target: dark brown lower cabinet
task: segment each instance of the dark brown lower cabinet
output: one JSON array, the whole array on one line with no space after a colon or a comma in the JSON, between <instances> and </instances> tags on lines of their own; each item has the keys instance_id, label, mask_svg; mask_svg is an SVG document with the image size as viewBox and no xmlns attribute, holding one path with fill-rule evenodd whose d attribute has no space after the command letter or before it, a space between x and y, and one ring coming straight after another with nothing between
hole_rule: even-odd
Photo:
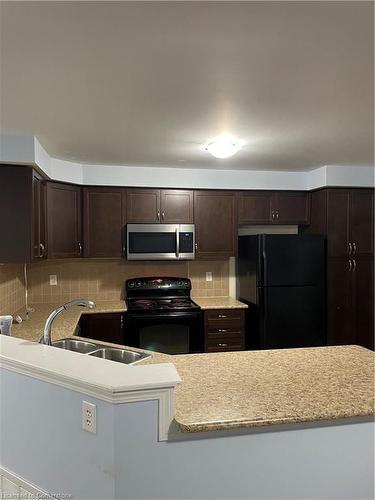
<instances>
[{"instance_id":1,"label":"dark brown lower cabinet","mask_svg":"<svg viewBox=\"0 0 375 500\"><path fill-rule=\"evenodd\" d=\"M243 309L217 309L204 311L205 346L205 352L218 352L244 350L245 346L245 318Z\"/></svg>"},{"instance_id":2,"label":"dark brown lower cabinet","mask_svg":"<svg viewBox=\"0 0 375 500\"><path fill-rule=\"evenodd\" d=\"M349 259L345 258L328 258L327 276L328 320L328 344L333 345L355 344L374 350L374 306L373 283L373 259L369 256Z\"/></svg>"},{"instance_id":3,"label":"dark brown lower cabinet","mask_svg":"<svg viewBox=\"0 0 375 500\"><path fill-rule=\"evenodd\" d=\"M82 314L79 324L79 333L77 332L79 336L94 340L118 344L124 344L123 321L123 313L105 313L91 314Z\"/></svg>"}]
</instances>

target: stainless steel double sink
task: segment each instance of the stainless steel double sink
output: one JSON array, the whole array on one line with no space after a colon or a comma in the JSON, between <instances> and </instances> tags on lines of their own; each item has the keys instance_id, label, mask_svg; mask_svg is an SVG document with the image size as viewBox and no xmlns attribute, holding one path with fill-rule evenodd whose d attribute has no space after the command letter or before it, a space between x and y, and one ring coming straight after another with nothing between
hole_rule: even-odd
<instances>
[{"instance_id":1,"label":"stainless steel double sink","mask_svg":"<svg viewBox=\"0 0 375 500\"><path fill-rule=\"evenodd\" d=\"M80 353L125 364L133 364L151 357L151 354L134 351L127 349L109 347L89 342L68 338L52 342L52 346L55 347Z\"/></svg>"}]
</instances>

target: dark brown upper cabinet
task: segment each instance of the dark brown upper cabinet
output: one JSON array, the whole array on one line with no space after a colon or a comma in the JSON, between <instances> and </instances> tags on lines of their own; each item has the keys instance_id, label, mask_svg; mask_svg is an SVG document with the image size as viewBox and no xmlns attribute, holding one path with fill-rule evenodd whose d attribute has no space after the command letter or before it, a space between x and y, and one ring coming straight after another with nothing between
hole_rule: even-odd
<instances>
[{"instance_id":1,"label":"dark brown upper cabinet","mask_svg":"<svg viewBox=\"0 0 375 500\"><path fill-rule=\"evenodd\" d=\"M126 190L122 188L108 187L85 187L83 190L83 256L95 258L121 258L125 253L125 235L126 213Z\"/></svg>"},{"instance_id":2,"label":"dark brown upper cabinet","mask_svg":"<svg viewBox=\"0 0 375 500\"><path fill-rule=\"evenodd\" d=\"M373 225L374 193L373 189L357 188L348 189L340 188L332 188L316 191L311 194L311 203L312 217L310 230L317 232L321 232L327 235L327 252L329 257L352 257L362 255L368 255L373 253Z\"/></svg>"},{"instance_id":3,"label":"dark brown upper cabinet","mask_svg":"<svg viewBox=\"0 0 375 500\"><path fill-rule=\"evenodd\" d=\"M167 189L169 190L149 189L127 189L127 223L193 223L193 191L188 191Z\"/></svg>"},{"instance_id":4,"label":"dark brown upper cabinet","mask_svg":"<svg viewBox=\"0 0 375 500\"><path fill-rule=\"evenodd\" d=\"M294 191L279 191L275 192L267 191L248 191L239 193L239 224L283 224L308 225L310 221L310 202L309 193Z\"/></svg>"},{"instance_id":5,"label":"dark brown upper cabinet","mask_svg":"<svg viewBox=\"0 0 375 500\"><path fill-rule=\"evenodd\" d=\"M161 222L170 223L194 223L193 208L193 191L175 190L170 189L168 190L160 190L160 197Z\"/></svg>"},{"instance_id":6,"label":"dark brown upper cabinet","mask_svg":"<svg viewBox=\"0 0 375 500\"><path fill-rule=\"evenodd\" d=\"M45 183L42 177L30 167L9 165L0 165L0 184L1 188L0 205L0 222L3 232L0 245L0 263L25 263L34 262L46 258L45 205Z\"/></svg>"},{"instance_id":7,"label":"dark brown upper cabinet","mask_svg":"<svg viewBox=\"0 0 375 500\"><path fill-rule=\"evenodd\" d=\"M194 194L194 209L195 225L196 247L196 257L204 259L221 259L236 255L237 249L237 232L236 199L235 193L230 191L196 191Z\"/></svg>"},{"instance_id":8,"label":"dark brown upper cabinet","mask_svg":"<svg viewBox=\"0 0 375 500\"><path fill-rule=\"evenodd\" d=\"M250 191L248 192L242 192L239 194L238 207L238 214L239 224L268 224L272 219L272 201L273 193L266 191Z\"/></svg>"},{"instance_id":9,"label":"dark brown upper cabinet","mask_svg":"<svg viewBox=\"0 0 375 500\"><path fill-rule=\"evenodd\" d=\"M160 223L160 189L127 189L127 223Z\"/></svg>"},{"instance_id":10,"label":"dark brown upper cabinet","mask_svg":"<svg viewBox=\"0 0 375 500\"><path fill-rule=\"evenodd\" d=\"M82 235L82 228L81 187L62 183L47 182L47 215L48 253L48 258L73 258L82 256L83 252Z\"/></svg>"},{"instance_id":11,"label":"dark brown upper cabinet","mask_svg":"<svg viewBox=\"0 0 375 500\"><path fill-rule=\"evenodd\" d=\"M310 222L310 194L305 192L283 191L279 191L274 194L272 200L273 222L280 224L308 225ZM272 212L271 217L272 219Z\"/></svg>"}]
</instances>

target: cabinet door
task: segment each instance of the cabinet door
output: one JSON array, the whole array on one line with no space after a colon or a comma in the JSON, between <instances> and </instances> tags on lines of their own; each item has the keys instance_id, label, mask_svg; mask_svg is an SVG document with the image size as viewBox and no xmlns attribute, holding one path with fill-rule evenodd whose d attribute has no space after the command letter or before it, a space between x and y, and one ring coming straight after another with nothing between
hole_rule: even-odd
<instances>
[{"instance_id":1,"label":"cabinet door","mask_svg":"<svg viewBox=\"0 0 375 500\"><path fill-rule=\"evenodd\" d=\"M84 225L84 257L109 258L120 258L124 253L124 226L126 222L126 190L119 188L89 187L83 189Z\"/></svg>"},{"instance_id":2,"label":"cabinet door","mask_svg":"<svg viewBox=\"0 0 375 500\"><path fill-rule=\"evenodd\" d=\"M193 223L193 191L175 190L161 190L160 198L161 202L161 222L170 223Z\"/></svg>"},{"instance_id":3,"label":"cabinet door","mask_svg":"<svg viewBox=\"0 0 375 500\"><path fill-rule=\"evenodd\" d=\"M32 226L33 231L32 252L32 257L33 261L41 260L47 257L46 236L46 201L45 184L42 178L34 171L32 181L33 198L32 201Z\"/></svg>"},{"instance_id":4,"label":"cabinet door","mask_svg":"<svg viewBox=\"0 0 375 500\"><path fill-rule=\"evenodd\" d=\"M374 200L374 191L371 189L353 189L350 193L350 240L357 256L373 253L373 242L374 208L373 204Z\"/></svg>"},{"instance_id":5,"label":"cabinet door","mask_svg":"<svg viewBox=\"0 0 375 500\"><path fill-rule=\"evenodd\" d=\"M100 313L98 314L83 314L79 323L80 328L79 335L88 339L118 344L124 344L123 325L123 313Z\"/></svg>"},{"instance_id":6,"label":"cabinet door","mask_svg":"<svg viewBox=\"0 0 375 500\"><path fill-rule=\"evenodd\" d=\"M348 256L349 234L349 209L350 205L349 201L350 191L346 189L328 189L327 208L327 246L328 256L335 257Z\"/></svg>"},{"instance_id":7,"label":"cabinet door","mask_svg":"<svg viewBox=\"0 0 375 500\"><path fill-rule=\"evenodd\" d=\"M59 183L47 183L47 202L48 224L48 258L69 258L80 257L82 253L81 216L81 187Z\"/></svg>"},{"instance_id":8,"label":"cabinet door","mask_svg":"<svg viewBox=\"0 0 375 500\"><path fill-rule=\"evenodd\" d=\"M206 259L222 259L227 258L236 254L237 242L236 198L234 192L220 191L196 191L194 194L194 208L196 235L196 257Z\"/></svg>"},{"instance_id":9,"label":"cabinet door","mask_svg":"<svg viewBox=\"0 0 375 500\"><path fill-rule=\"evenodd\" d=\"M360 256L352 260L355 264L352 274L353 286L353 307L354 307L356 339L355 343L362 346L370 349L374 349L374 287L373 260L372 256Z\"/></svg>"},{"instance_id":10,"label":"cabinet door","mask_svg":"<svg viewBox=\"0 0 375 500\"><path fill-rule=\"evenodd\" d=\"M356 339L353 309L352 284L352 271L350 271L349 262L349 258L329 258L327 268L327 302L328 324L328 344L333 345L350 344L354 344Z\"/></svg>"},{"instance_id":11,"label":"cabinet door","mask_svg":"<svg viewBox=\"0 0 375 500\"><path fill-rule=\"evenodd\" d=\"M127 189L127 223L160 223L160 190L152 189Z\"/></svg>"},{"instance_id":12,"label":"cabinet door","mask_svg":"<svg viewBox=\"0 0 375 500\"><path fill-rule=\"evenodd\" d=\"M239 194L238 207L238 220L239 224L268 224L271 220L271 207L272 193L267 191L261 192L252 191L250 192L242 192Z\"/></svg>"},{"instance_id":13,"label":"cabinet door","mask_svg":"<svg viewBox=\"0 0 375 500\"><path fill-rule=\"evenodd\" d=\"M286 192L282 191L275 193L272 202L272 208L274 211L274 218L276 223L281 224L289 224L308 225L310 221L310 198L309 193L303 192Z\"/></svg>"}]
</instances>

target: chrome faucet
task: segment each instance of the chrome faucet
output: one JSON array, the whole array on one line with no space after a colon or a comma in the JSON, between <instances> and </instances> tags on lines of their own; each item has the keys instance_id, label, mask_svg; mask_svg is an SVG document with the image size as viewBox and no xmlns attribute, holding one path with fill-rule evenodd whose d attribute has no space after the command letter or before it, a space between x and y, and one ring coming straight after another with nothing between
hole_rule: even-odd
<instances>
[{"instance_id":1,"label":"chrome faucet","mask_svg":"<svg viewBox=\"0 0 375 500\"><path fill-rule=\"evenodd\" d=\"M62 312L74 306L78 306L87 307L91 309L96 307L96 303L90 300L82 299L77 299L62 305L53 311L52 312L47 319L44 329L44 332L39 341L42 344L51 345L51 332L52 324L55 318Z\"/></svg>"}]
</instances>

